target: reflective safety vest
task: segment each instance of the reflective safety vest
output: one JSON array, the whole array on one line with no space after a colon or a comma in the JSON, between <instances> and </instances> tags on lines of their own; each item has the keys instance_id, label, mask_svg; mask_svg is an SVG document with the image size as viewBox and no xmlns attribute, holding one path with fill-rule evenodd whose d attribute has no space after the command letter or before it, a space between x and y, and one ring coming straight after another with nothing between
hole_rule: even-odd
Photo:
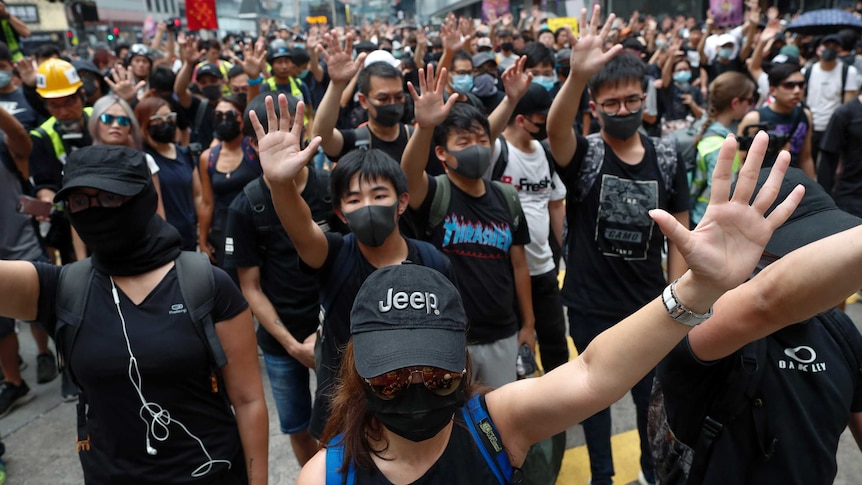
<instances>
[{"instance_id":1,"label":"reflective safety vest","mask_svg":"<svg viewBox=\"0 0 862 485\"><path fill-rule=\"evenodd\" d=\"M62 137L56 130L55 127L57 120L55 117L51 117L36 129L31 131L31 135L41 139L46 135L51 142L56 157L64 166L66 162L66 152ZM84 129L86 129L86 122L93 113L93 107L84 107Z\"/></svg>"},{"instance_id":2,"label":"reflective safety vest","mask_svg":"<svg viewBox=\"0 0 862 485\"><path fill-rule=\"evenodd\" d=\"M291 76L289 77L290 95L301 101L305 101L300 85L301 81ZM264 81L264 82L270 91L274 92L278 91L278 86L277 88L275 77L271 76ZM305 124L307 125L310 119L309 116L309 107L306 107L306 111L304 117Z\"/></svg>"},{"instance_id":3,"label":"reflective safety vest","mask_svg":"<svg viewBox=\"0 0 862 485\"><path fill-rule=\"evenodd\" d=\"M7 45L12 55L12 61L16 62L24 58L17 36L9 22L10 21L3 19L5 20L0 20L0 26L2 26L3 33L5 37Z\"/></svg>"}]
</instances>

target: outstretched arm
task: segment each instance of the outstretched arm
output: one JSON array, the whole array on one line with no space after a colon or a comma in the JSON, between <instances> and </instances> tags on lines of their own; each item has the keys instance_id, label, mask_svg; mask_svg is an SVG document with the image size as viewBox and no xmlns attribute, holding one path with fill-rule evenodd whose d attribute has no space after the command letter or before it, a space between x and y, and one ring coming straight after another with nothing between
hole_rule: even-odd
<instances>
[{"instance_id":1,"label":"outstretched arm","mask_svg":"<svg viewBox=\"0 0 862 485\"><path fill-rule=\"evenodd\" d=\"M513 465L519 466L531 444L567 428L616 401L664 357L692 328L671 319L660 296L643 307L636 313L599 335L579 357L540 378L520 381L491 392L487 397L488 408L503 438L504 445L513 456ZM750 275L773 231L787 219L802 197L804 190L798 187L768 216L764 215L775 199L789 161L789 155L779 157L765 185L751 202L763 156L766 152L768 137L764 134L758 136L750 152L749 161L742 167L734 194L730 194L732 165L737 143L731 136L723 144L713 176L713 190L708 208L701 223L691 232L671 215L661 210L653 210L650 214L668 237L676 243L691 268L675 285L675 293L680 301L694 312L705 313L724 292L738 285ZM528 428L521 425L529 417L531 424Z\"/></svg>"},{"instance_id":2,"label":"outstretched arm","mask_svg":"<svg viewBox=\"0 0 862 485\"><path fill-rule=\"evenodd\" d=\"M533 75L524 71L524 67L527 60L526 56L520 56L513 65L506 69L501 77L505 90L505 96L494 110L489 117L490 133L490 140L496 140L499 136L506 128L517 104L529 88Z\"/></svg>"},{"instance_id":3,"label":"outstretched arm","mask_svg":"<svg viewBox=\"0 0 862 485\"><path fill-rule=\"evenodd\" d=\"M270 185L276 213L303 261L312 268L321 268L328 254L329 248L327 240L321 228L314 222L310 209L302 197L294 182L296 177L312 158L320 144L320 136L314 137L305 149L300 151L300 135L302 131L304 108L304 103L300 101L297 105L292 130L290 126L290 118L286 96L280 93L278 97L280 118L275 113L272 97L267 97L266 102L268 129L265 130L254 111L250 111L250 118L258 140L260 161L266 180Z\"/></svg>"},{"instance_id":4,"label":"outstretched arm","mask_svg":"<svg viewBox=\"0 0 862 485\"><path fill-rule=\"evenodd\" d=\"M579 29L580 37L576 38L569 27L566 27L572 52L569 64L574 67L552 104L548 114L547 122L548 138L552 154L557 164L564 167L568 165L576 152L577 140L573 126L578 110L579 103L574 100L580 100L588 79L610 60L622 51L622 47L619 43L604 53L603 47L614 19L614 14L610 15L603 27L599 31L599 21L600 7L595 5L590 23L586 23L586 9L582 9L582 16Z\"/></svg>"},{"instance_id":5,"label":"outstretched arm","mask_svg":"<svg viewBox=\"0 0 862 485\"><path fill-rule=\"evenodd\" d=\"M435 84L434 69L433 64L428 64L427 70L419 69L420 97L412 83L408 83L408 90L414 101L414 109L416 121L416 130L409 140L401 158L401 166L407 177L410 200L409 204L411 208L418 209L426 198L428 190L428 176L425 171L425 167L433 137L434 127L442 123L446 118L457 101L458 96L451 96L447 102L443 103L443 93L448 80L448 74L445 68L441 69L440 75Z\"/></svg>"}]
</instances>

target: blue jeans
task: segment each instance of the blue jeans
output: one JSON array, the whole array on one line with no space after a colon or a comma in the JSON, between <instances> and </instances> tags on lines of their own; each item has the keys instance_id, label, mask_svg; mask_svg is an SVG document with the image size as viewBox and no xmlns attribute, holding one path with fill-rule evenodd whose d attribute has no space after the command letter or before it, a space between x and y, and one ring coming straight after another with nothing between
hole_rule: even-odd
<instances>
[{"instance_id":1,"label":"blue jeans","mask_svg":"<svg viewBox=\"0 0 862 485\"><path fill-rule=\"evenodd\" d=\"M273 398L279 418L280 430L286 434L295 434L306 430L309 424L311 412L311 394L309 386L310 369L291 356L284 356L271 354L264 352L264 360Z\"/></svg>"},{"instance_id":2,"label":"blue jeans","mask_svg":"<svg viewBox=\"0 0 862 485\"><path fill-rule=\"evenodd\" d=\"M592 485L610 485L615 472L613 463L611 447L611 417L610 408L605 408L582 422L590 463ZM649 402L655 372L654 368L630 390L636 409L636 418L641 450L640 465L647 481L655 482L655 472L647 430L647 422ZM593 320L587 321L568 308L570 334L579 353L583 353L589 343L600 333L609 327Z\"/></svg>"}]
</instances>

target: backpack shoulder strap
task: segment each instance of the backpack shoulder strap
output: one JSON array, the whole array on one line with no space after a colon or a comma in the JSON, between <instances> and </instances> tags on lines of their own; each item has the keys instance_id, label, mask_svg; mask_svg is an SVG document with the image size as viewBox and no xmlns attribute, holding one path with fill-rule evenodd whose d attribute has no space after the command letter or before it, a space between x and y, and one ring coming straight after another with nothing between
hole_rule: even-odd
<instances>
[{"instance_id":1,"label":"backpack shoulder strap","mask_svg":"<svg viewBox=\"0 0 862 485\"><path fill-rule=\"evenodd\" d=\"M371 134L367 124L363 124L355 129L354 132L355 140L354 144L354 148L363 149L363 150L372 148L371 145Z\"/></svg>"},{"instance_id":2,"label":"backpack shoulder strap","mask_svg":"<svg viewBox=\"0 0 862 485\"><path fill-rule=\"evenodd\" d=\"M846 83L849 70L849 65L843 62L838 62L842 66L841 89L840 94L840 98L843 105L843 100L844 94L846 87Z\"/></svg>"},{"instance_id":3,"label":"backpack shoulder strap","mask_svg":"<svg viewBox=\"0 0 862 485\"><path fill-rule=\"evenodd\" d=\"M203 122L208 106L208 99L200 99L198 107L195 113L195 121L194 128L198 130L201 125L202 127Z\"/></svg>"},{"instance_id":4,"label":"backpack shoulder strap","mask_svg":"<svg viewBox=\"0 0 862 485\"><path fill-rule=\"evenodd\" d=\"M343 463L344 451L343 434L339 434L330 441L326 447L326 485L353 485L355 482L355 468L352 462L348 464L346 483L340 469Z\"/></svg>"},{"instance_id":5,"label":"backpack shoulder strap","mask_svg":"<svg viewBox=\"0 0 862 485\"><path fill-rule=\"evenodd\" d=\"M677 142L673 139L650 137L649 138L653 143L656 154L657 163L665 189L670 195L674 190L673 181L679 162L679 152Z\"/></svg>"},{"instance_id":6,"label":"backpack shoulder strap","mask_svg":"<svg viewBox=\"0 0 862 485\"><path fill-rule=\"evenodd\" d=\"M500 152L497 159L494 162L491 178L493 180L501 180L508 163L508 143L502 134L497 137L500 143Z\"/></svg>"},{"instance_id":7,"label":"backpack shoulder strap","mask_svg":"<svg viewBox=\"0 0 862 485\"><path fill-rule=\"evenodd\" d=\"M444 219L451 200L451 183L446 174L442 174L434 177L436 182L436 189L432 201L426 231L426 236L430 236L434 229L442 223Z\"/></svg>"},{"instance_id":8,"label":"backpack shoulder strap","mask_svg":"<svg viewBox=\"0 0 862 485\"><path fill-rule=\"evenodd\" d=\"M209 176L211 180L216 171L216 166L222 145L221 142L210 148L207 166ZM197 162L196 160L192 162Z\"/></svg>"},{"instance_id":9,"label":"backpack shoulder strap","mask_svg":"<svg viewBox=\"0 0 862 485\"><path fill-rule=\"evenodd\" d=\"M466 426L485 460L501 485L508 484L514 472L510 463L501 438L497 429L481 402L482 396L474 395L461 409Z\"/></svg>"},{"instance_id":10,"label":"backpack shoulder strap","mask_svg":"<svg viewBox=\"0 0 862 485\"><path fill-rule=\"evenodd\" d=\"M249 202L252 210L255 227L258 232L266 231L269 227L269 220L267 212L267 207L266 200L262 186L263 182L262 178L259 177L248 184L242 189Z\"/></svg>"},{"instance_id":11,"label":"backpack shoulder strap","mask_svg":"<svg viewBox=\"0 0 862 485\"><path fill-rule=\"evenodd\" d=\"M218 369L227 364L227 359L217 335L211 313L214 307L215 287L213 269L209 260L203 253L185 251L175 260L177 276L181 293L190 315L196 327L204 336L214 368Z\"/></svg>"},{"instance_id":12,"label":"backpack shoulder strap","mask_svg":"<svg viewBox=\"0 0 862 485\"><path fill-rule=\"evenodd\" d=\"M325 288L321 288L320 297L324 314L328 313L334 303L340 288L344 285L353 266L349 264L356 251L355 236L352 232L344 236L342 245L333 263L329 281Z\"/></svg>"},{"instance_id":13,"label":"backpack shoulder strap","mask_svg":"<svg viewBox=\"0 0 862 485\"><path fill-rule=\"evenodd\" d=\"M517 190L514 186L496 180L492 182L503 194L512 220L512 231L514 232L518 230L521 222L522 208Z\"/></svg>"},{"instance_id":14,"label":"backpack shoulder strap","mask_svg":"<svg viewBox=\"0 0 862 485\"><path fill-rule=\"evenodd\" d=\"M745 345L734 358L740 358L739 362L734 364L729 372L719 397L710 406L697 439L693 446L694 458L688 478L690 483L702 483L713 445L720 436L724 427L734 421L750 404L757 394L766 368L768 344L765 337ZM757 442L762 441L758 435Z\"/></svg>"},{"instance_id":15,"label":"backpack shoulder strap","mask_svg":"<svg viewBox=\"0 0 862 485\"><path fill-rule=\"evenodd\" d=\"M858 380L862 379L862 363L857 355L851 347L850 342L851 341L845 329L840 320L849 318L844 312L835 309L822 314L824 326L828 330L832 337L840 346L844 355L845 359L852 370L854 380Z\"/></svg>"}]
</instances>

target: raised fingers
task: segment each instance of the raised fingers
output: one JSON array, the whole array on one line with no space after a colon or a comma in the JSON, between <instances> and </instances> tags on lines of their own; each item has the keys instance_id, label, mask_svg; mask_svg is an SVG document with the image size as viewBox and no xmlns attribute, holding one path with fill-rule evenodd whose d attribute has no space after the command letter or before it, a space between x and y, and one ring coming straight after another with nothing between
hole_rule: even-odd
<instances>
[{"instance_id":1,"label":"raised fingers","mask_svg":"<svg viewBox=\"0 0 862 485\"><path fill-rule=\"evenodd\" d=\"M267 118L268 126L267 133L272 133L278 129L278 120L275 114L274 104L273 100L271 96L267 96L265 100L265 104L267 113ZM278 95L283 97L283 94Z\"/></svg>"},{"instance_id":2,"label":"raised fingers","mask_svg":"<svg viewBox=\"0 0 862 485\"><path fill-rule=\"evenodd\" d=\"M297 138L300 138L304 123L304 117L305 105L303 101L299 101L297 104L296 111L294 117L294 121L293 126L291 133L296 135ZM285 123L289 122L289 114L287 110L287 100L285 96L284 100L283 109L282 113L288 114L286 116Z\"/></svg>"},{"instance_id":3,"label":"raised fingers","mask_svg":"<svg viewBox=\"0 0 862 485\"><path fill-rule=\"evenodd\" d=\"M762 163L768 147L769 135L765 132L760 130L755 137L747 154L746 159L739 173L735 191L733 195L733 200L742 203L749 203L753 194L759 174Z\"/></svg>"},{"instance_id":4,"label":"raised fingers","mask_svg":"<svg viewBox=\"0 0 862 485\"><path fill-rule=\"evenodd\" d=\"M730 193L731 177L733 160L736 154L737 146L737 142L733 135L728 135L722 145L717 158L717 163L713 171L712 178L712 186L711 190L710 203L726 203L730 198Z\"/></svg>"},{"instance_id":5,"label":"raised fingers","mask_svg":"<svg viewBox=\"0 0 862 485\"><path fill-rule=\"evenodd\" d=\"M257 140L261 140L265 137L266 133L263 128L255 111L251 110L249 113L249 117L253 128L255 132ZM266 101L270 100L268 98Z\"/></svg>"}]
</instances>

